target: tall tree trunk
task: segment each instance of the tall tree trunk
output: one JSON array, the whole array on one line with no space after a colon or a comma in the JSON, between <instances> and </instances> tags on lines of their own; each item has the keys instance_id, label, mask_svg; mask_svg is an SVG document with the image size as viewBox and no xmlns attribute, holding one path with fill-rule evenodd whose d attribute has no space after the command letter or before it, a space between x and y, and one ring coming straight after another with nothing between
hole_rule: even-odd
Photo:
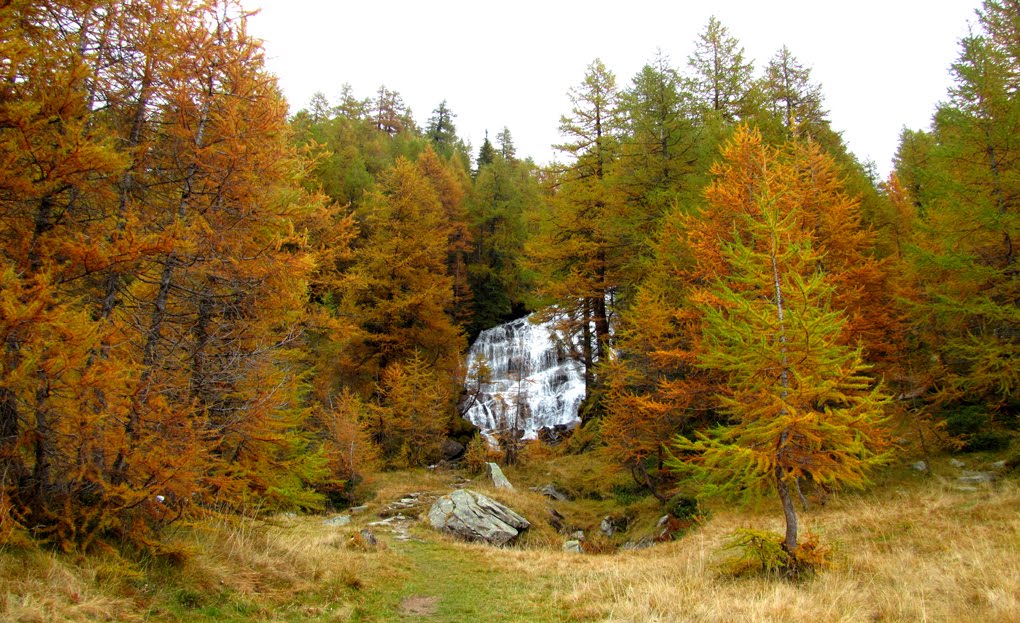
<instances>
[{"instance_id":1,"label":"tall tree trunk","mask_svg":"<svg viewBox=\"0 0 1020 623\"><path fill-rule=\"evenodd\" d=\"M53 441L50 436L48 402L50 391L50 376L44 368L38 367L36 371L37 382L35 396L34 415L35 419L32 440L34 459L31 493L37 503L42 507L42 499L50 479L50 458ZM32 274L36 276L42 269L42 236L55 227L53 220L54 202L49 195L40 200L35 216L34 229L28 256Z\"/></svg>"},{"instance_id":2,"label":"tall tree trunk","mask_svg":"<svg viewBox=\"0 0 1020 623\"><path fill-rule=\"evenodd\" d=\"M153 59L150 53L147 57L138 99L132 119L132 125L128 140L128 149L134 149L139 146L145 125L146 113L151 95L153 79L152 72ZM112 234L111 238L122 235L126 228L126 219L129 200L135 186L134 171L141 163L136 160L124 173L119 186L119 199L116 218L116 233ZM117 297L122 279L122 272L113 267L108 274L104 284L104 294L101 304L100 316L104 321L110 317L117 302Z\"/></svg>"},{"instance_id":3,"label":"tall tree trunk","mask_svg":"<svg viewBox=\"0 0 1020 623\"><path fill-rule=\"evenodd\" d=\"M36 391L34 446L33 489L34 496L40 496L44 494L50 479L51 435L49 428L49 412L47 404L50 393L48 378L41 370L38 374L40 384Z\"/></svg>"},{"instance_id":4,"label":"tall tree trunk","mask_svg":"<svg viewBox=\"0 0 1020 623\"><path fill-rule=\"evenodd\" d=\"M15 394L6 388L0 388L0 493L8 487L8 482L16 484L23 474L24 468L17 445L19 437L19 419Z\"/></svg>"},{"instance_id":5,"label":"tall tree trunk","mask_svg":"<svg viewBox=\"0 0 1020 623\"><path fill-rule=\"evenodd\" d=\"M783 507L786 524L784 547L791 556L795 556L797 547L797 518L792 496L785 478L785 463L786 446L789 439L789 431L782 431L777 448L777 457L775 475L777 490ZM789 366L785 330L785 315L784 302L777 258L777 242L773 223L773 230L770 242L770 255L779 331L780 367L781 398L786 401L789 391ZM785 415L785 408L780 414Z\"/></svg>"},{"instance_id":6,"label":"tall tree trunk","mask_svg":"<svg viewBox=\"0 0 1020 623\"><path fill-rule=\"evenodd\" d=\"M197 318L192 331L194 338L194 345L192 350L191 377L191 395L196 400L199 411L209 403L208 380L208 359L207 346L210 340L209 329L213 311L213 299L212 292L206 287L199 295Z\"/></svg>"},{"instance_id":7,"label":"tall tree trunk","mask_svg":"<svg viewBox=\"0 0 1020 623\"><path fill-rule=\"evenodd\" d=\"M600 296L592 298L592 313L595 332L596 351L595 356L598 362L604 362L608 350L610 335L606 299L609 288L607 281L606 255L604 249L599 249L597 259L598 263L597 274Z\"/></svg>"},{"instance_id":8,"label":"tall tree trunk","mask_svg":"<svg viewBox=\"0 0 1020 623\"><path fill-rule=\"evenodd\" d=\"M143 348L142 369L139 381L139 390L125 426L126 446L121 448L113 464L112 482L117 483L123 482L127 468L125 451L139 439L142 410L149 392L157 360L158 347L162 337L163 326L166 316L166 309L174 282L174 273L181 260L175 251L171 251L163 261L158 290L154 301ZM193 162L188 168L178 204L176 217L179 222L183 222L187 216L195 176L198 171L198 164ZM210 84L198 124L193 147L196 152L202 148L213 92Z\"/></svg>"},{"instance_id":9,"label":"tall tree trunk","mask_svg":"<svg viewBox=\"0 0 1020 623\"><path fill-rule=\"evenodd\" d=\"M990 131L986 125L984 132L986 141L985 150L993 180L993 186L992 191L996 201L997 210L1000 215L1006 215L1008 204L1002 188L999 159L992 141ZM1004 266L1011 266L1015 261L1014 245L1008 229L1004 229L1003 233L1004 261Z\"/></svg>"},{"instance_id":10,"label":"tall tree trunk","mask_svg":"<svg viewBox=\"0 0 1020 623\"><path fill-rule=\"evenodd\" d=\"M796 556L798 533L798 522L794 502L787 483L784 478L784 471L781 465L777 464L774 471L777 489L783 508L786 523L783 547L791 556ZM786 432L784 433L781 443L785 443Z\"/></svg>"}]
</instances>

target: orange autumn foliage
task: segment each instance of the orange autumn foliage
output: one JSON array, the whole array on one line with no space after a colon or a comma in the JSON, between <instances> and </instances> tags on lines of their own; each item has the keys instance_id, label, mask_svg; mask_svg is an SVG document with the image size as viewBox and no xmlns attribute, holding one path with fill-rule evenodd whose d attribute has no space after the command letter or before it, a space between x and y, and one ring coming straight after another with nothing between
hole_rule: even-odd
<instances>
[{"instance_id":1,"label":"orange autumn foliage","mask_svg":"<svg viewBox=\"0 0 1020 623\"><path fill-rule=\"evenodd\" d=\"M837 339L841 345L854 348L860 343L868 360L892 371L902 339L902 322L892 302L897 291L891 284L890 263L873 257L874 234L861 224L859 204L843 190L834 162L812 143L789 143L778 149L765 145L758 131L742 126L724 147L719 161L712 167L713 180L705 191L703 208L691 210L679 205L663 222L650 275L637 294L635 303L623 319L618 341L618 357L609 367L609 413L601 428L607 449L614 461L632 471L638 481L657 490L668 485L671 476L662 472L663 445L677 432L691 434L716 419L711 396L718 393L723 381L717 371L702 364L701 358L707 347L702 339L703 312L699 305L712 304L712 294L700 289L704 284L734 277L724 242L736 239L748 244L747 233L736 228L737 221L758 214L758 195L765 190L760 166L767 161L775 179L782 179L782 192L773 193L777 208L792 218L799 236L805 236L818 256L831 284L831 306L847 314Z\"/></svg>"},{"instance_id":2,"label":"orange autumn foliage","mask_svg":"<svg viewBox=\"0 0 1020 623\"><path fill-rule=\"evenodd\" d=\"M0 12L5 79L0 82L0 230L0 340L0 474L5 528L13 523L64 547L83 547L110 536L151 544L164 524L199 513L242 507L257 495L267 507L316 506L322 502L308 487L328 475L302 429L304 377L294 349L302 320L307 281L316 262L307 232L333 219L318 200L297 189L302 168L287 143L286 106L264 66L260 46L246 34L244 10L234 1L165 3L148 0L83 2L9 2Z\"/></svg>"}]
</instances>

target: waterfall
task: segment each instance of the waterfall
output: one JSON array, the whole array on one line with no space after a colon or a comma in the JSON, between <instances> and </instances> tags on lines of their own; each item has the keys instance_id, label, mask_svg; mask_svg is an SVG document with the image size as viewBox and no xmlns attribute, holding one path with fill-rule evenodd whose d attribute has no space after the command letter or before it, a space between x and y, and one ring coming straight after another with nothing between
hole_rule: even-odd
<instances>
[{"instance_id":1,"label":"waterfall","mask_svg":"<svg viewBox=\"0 0 1020 623\"><path fill-rule=\"evenodd\" d=\"M559 425L573 426L579 422L578 409L585 395L584 365L569 356L569 345L561 334L553 328L554 320L541 323L532 322L529 316L483 331L472 345L468 355L468 394L464 416L489 437L499 428L515 428L524 431L524 439L534 439L541 428ZM483 361L491 372L488 382L478 386L473 376Z\"/></svg>"}]
</instances>

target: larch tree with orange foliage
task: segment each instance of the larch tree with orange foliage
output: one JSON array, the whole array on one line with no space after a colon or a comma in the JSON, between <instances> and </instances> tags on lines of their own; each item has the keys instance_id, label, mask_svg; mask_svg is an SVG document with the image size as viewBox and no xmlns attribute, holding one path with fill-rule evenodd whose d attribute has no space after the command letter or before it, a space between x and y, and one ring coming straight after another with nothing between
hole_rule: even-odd
<instances>
[{"instance_id":1,"label":"larch tree with orange foliage","mask_svg":"<svg viewBox=\"0 0 1020 623\"><path fill-rule=\"evenodd\" d=\"M679 212L674 212L665 219L654 249L654 259L648 275L635 294L632 304L621 316L616 332L615 356L602 368L606 379L606 412L600 429L605 453L612 462L630 472L635 481L661 499L668 499L676 477L666 467L667 447L673 437L680 432L692 432L713 422L710 398L716 383L711 372L698 366L701 315L690 300L690 285L683 277L692 259L684 241L686 234Z\"/></svg>"},{"instance_id":2,"label":"larch tree with orange foliage","mask_svg":"<svg viewBox=\"0 0 1020 623\"><path fill-rule=\"evenodd\" d=\"M381 177L378 189L367 197L357 215L362 233L348 276L339 311L342 316L356 319L358 332L346 354L350 368L347 382L357 387L365 382L374 384L380 372L392 363L403 361L418 353L431 365L451 379L455 379L464 340L451 318L454 297L453 280L447 270L448 244L452 229L441 202L431 182L414 163L402 158Z\"/></svg>"},{"instance_id":3,"label":"larch tree with orange foliage","mask_svg":"<svg viewBox=\"0 0 1020 623\"><path fill-rule=\"evenodd\" d=\"M719 418L709 398L725 385L719 369L702 365L701 358L707 347L703 339L704 311L691 299L703 284L728 277L733 267L721 241L747 235L734 229L734 224L761 212L752 189L759 187L762 160L781 173L784 189L774 197L779 207L811 241L833 289L831 307L846 314L837 341L851 350L861 344L865 361L881 364L881 371L894 369L896 346L901 343L902 322L892 301L897 290L890 286L889 263L872 257L874 234L861 224L859 203L843 189L833 161L810 142L789 142L780 149L766 147L759 132L742 126L723 150L722 159L711 169L715 179L705 191L705 207L693 210L679 205L663 221L649 277L639 290L633 308L624 315L618 341L618 357L609 368L609 412L601 430L613 461L642 476L637 481L665 491L672 479L661 470L662 447L677 433L693 434Z\"/></svg>"},{"instance_id":4,"label":"larch tree with orange foliage","mask_svg":"<svg viewBox=\"0 0 1020 623\"><path fill-rule=\"evenodd\" d=\"M606 359L611 343L609 298L620 284L620 267L624 261L617 225L622 204L613 183L613 170L619 157L619 135L621 128L621 111L615 75L597 58L589 66L582 84L569 92L573 106L571 114L561 117L560 132L568 141L556 147L574 160L558 172L554 183L556 190L549 203L549 212L543 217L542 231L529 248L531 263L545 276L540 282L540 294L556 302L561 328L579 347L576 357L585 365L587 385L590 393L596 384L595 364Z\"/></svg>"},{"instance_id":5,"label":"larch tree with orange foliage","mask_svg":"<svg viewBox=\"0 0 1020 623\"><path fill-rule=\"evenodd\" d=\"M703 266L715 274L696 287L692 295L703 315L699 364L721 374L724 380L715 400L727 419L714 428L691 437L677 436L673 466L682 474L701 478L706 491L741 496L772 489L778 493L787 524L782 547L797 561L798 520L793 500L799 481L808 480L828 486L863 486L869 469L884 461L888 440L884 409L887 399L869 373L861 348L845 345L846 313L835 307L837 283L831 279L815 225L798 213L802 196L797 167L784 164L778 152L755 143L755 134L741 129L725 150L711 194L740 198L744 209L732 214L730 235L720 236L707 226L692 232L712 264ZM741 167L739 177L727 176L725 170L730 165Z\"/></svg>"},{"instance_id":6,"label":"larch tree with orange foliage","mask_svg":"<svg viewBox=\"0 0 1020 623\"><path fill-rule=\"evenodd\" d=\"M863 344L867 361L875 363L893 358L901 338L902 320L895 311L892 288L888 287L889 266L874 257L875 233L862 224L860 202L847 193L835 162L813 141L789 141L776 151L768 147L756 130L740 127L723 150L723 159L713 167L714 180L705 191L708 208L687 218L685 224L695 264L688 277L692 283L725 274L727 264L717 240L732 236L732 221L742 215L755 214L758 209L753 194L746 189L756 187L761 161L767 157L784 169L786 190L776 198L806 232L811 234L830 280L835 287L833 307L845 311L849 317L841 339L847 345Z\"/></svg>"},{"instance_id":7,"label":"larch tree with orange foliage","mask_svg":"<svg viewBox=\"0 0 1020 623\"><path fill-rule=\"evenodd\" d=\"M453 298L451 308L447 311L459 325L464 326L469 322L472 311L472 293L468 277L467 256L471 246L471 236L468 226L468 213L465 201L466 189L469 184L467 173L454 159L444 161L432 148L426 148L414 164L433 188L442 206L448 230L446 266L448 275L452 281Z\"/></svg>"},{"instance_id":8,"label":"larch tree with orange foliage","mask_svg":"<svg viewBox=\"0 0 1020 623\"><path fill-rule=\"evenodd\" d=\"M286 143L286 106L264 65L260 47L245 33L245 11L234 2L133 2L14 2L3 7L5 73L0 109L2 247L0 333L4 341L0 396L3 521L29 527L34 535L67 546L84 546L108 534L146 543L169 520L215 508L239 508L255 495L277 507L320 504L308 485L326 477L324 465L302 432L304 372L294 350L305 303L306 281L313 265L305 234L329 211L299 189L301 166Z\"/></svg>"},{"instance_id":9,"label":"larch tree with orange foliage","mask_svg":"<svg viewBox=\"0 0 1020 623\"><path fill-rule=\"evenodd\" d=\"M456 230L436 188L453 182L445 176L436 156L427 148L421 167L403 158L381 176L378 189L367 195L357 214L362 231L338 306L338 315L351 321L353 329L343 350L338 378L360 395L369 399L379 408L367 424L387 460L396 460L403 456L414 465L431 456L435 444L414 444L408 435L435 425L445 430L453 417L455 389L461 381L461 354L466 347L464 335L452 318L454 307L454 277L449 273L450 241L456 239ZM430 414L429 423L419 422L418 427L393 425L392 410L402 408L405 393L415 393L430 406L420 412ZM396 413L394 418L407 418L413 414ZM425 385L432 388L423 394Z\"/></svg>"}]
</instances>

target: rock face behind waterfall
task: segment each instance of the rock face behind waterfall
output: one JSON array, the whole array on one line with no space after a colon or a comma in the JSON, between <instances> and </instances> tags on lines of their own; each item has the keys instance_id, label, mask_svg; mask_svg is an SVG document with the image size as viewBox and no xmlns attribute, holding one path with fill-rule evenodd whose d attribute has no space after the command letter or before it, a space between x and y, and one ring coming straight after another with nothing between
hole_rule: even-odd
<instances>
[{"instance_id":1,"label":"rock face behind waterfall","mask_svg":"<svg viewBox=\"0 0 1020 623\"><path fill-rule=\"evenodd\" d=\"M471 347L468 358L468 369L473 371L483 358L491 371L490 382L483 385L464 416L488 435L501 428L515 428L524 431L524 439L536 438L538 429L560 425L574 426L578 421L578 409L585 396L583 364L569 357L569 345L550 323L533 323L526 316L482 332ZM516 417L519 424L513 424Z\"/></svg>"}]
</instances>

